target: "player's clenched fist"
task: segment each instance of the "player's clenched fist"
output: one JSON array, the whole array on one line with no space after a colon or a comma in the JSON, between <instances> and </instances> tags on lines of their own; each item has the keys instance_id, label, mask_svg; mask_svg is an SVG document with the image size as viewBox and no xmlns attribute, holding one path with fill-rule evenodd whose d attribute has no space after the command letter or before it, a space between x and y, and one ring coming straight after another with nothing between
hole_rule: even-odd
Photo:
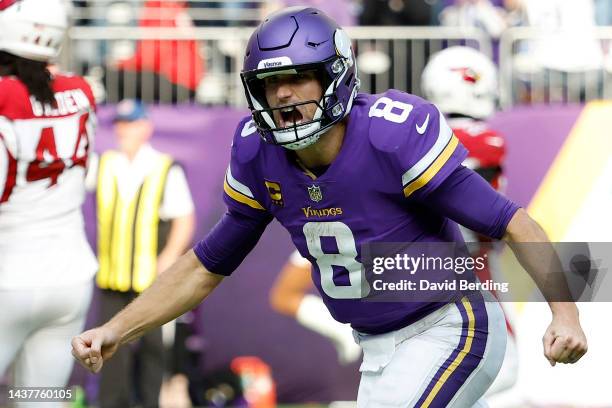
<instances>
[{"instance_id":1,"label":"player's clenched fist","mask_svg":"<svg viewBox=\"0 0 612 408\"><path fill-rule=\"evenodd\" d=\"M580 325L577 314L567 313L563 313L559 315L555 315L543 338L544 354L553 367L556 363L576 363L587 351L587 339Z\"/></svg>"},{"instance_id":2,"label":"player's clenched fist","mask_svg":"<svg viewBox=\"0 0 612 408\"><path fill-rule=\"evenodd\" d=\"M119 345L119 336L110 329L103 326L86 331L72 339L72 354L79 362L83 366L93 373L97 373L101 370L104 361L110 358L115 352Z\"/></svg>"}]
</instances>

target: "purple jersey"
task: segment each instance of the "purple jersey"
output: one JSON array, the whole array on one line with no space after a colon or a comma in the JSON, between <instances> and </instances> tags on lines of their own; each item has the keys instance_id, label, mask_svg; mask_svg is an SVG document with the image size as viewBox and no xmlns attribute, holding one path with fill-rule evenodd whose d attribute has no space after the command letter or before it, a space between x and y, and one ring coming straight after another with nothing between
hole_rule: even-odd
<instances>
[{"instance_id":1,"label":"purple jersey","mask_svg":"<svg viewBox=\"0 0 612 408\"><path fill-rule=\"evenodd\" d=\"M253 216L269 217L270 213L288 230L298 251L313 264L313 281L334 318L341 322L351 323L355 329L369 333L384 332L407 325L439 307L440 303L377 303L360 301L363 278L361 264L361 245L370 242L417 242L462 241L457 224L427 208L427 196L467 157L467 152L453 134L442 115L435 106L416 96L390 89L387 93L375 95L359 94L354 101L341 151L325 172L318 178L299 167L284 148L264 143L257 134L251 118L245 118L239 125L233 142L231 163L226 174L224 189L226 202L230 209Z\"/></svg>"}]
</instances>

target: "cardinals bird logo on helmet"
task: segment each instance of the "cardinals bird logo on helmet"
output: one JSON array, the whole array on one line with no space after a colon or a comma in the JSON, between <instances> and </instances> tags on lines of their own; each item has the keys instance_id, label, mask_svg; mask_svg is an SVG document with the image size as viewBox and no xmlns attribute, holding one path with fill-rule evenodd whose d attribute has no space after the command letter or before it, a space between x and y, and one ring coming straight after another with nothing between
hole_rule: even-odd
<instances>
[{"instance_id":1,"label":"cardinals bird logo on helmet","mask_svg":"<svg viewBox=\"0 0 612 408\"><path fill-rule=\"evenodd\" d=\"M497 100L497 69L489 58L477 50L469 47L461 46L454 46L443 50L433 55L425 67L422 77L422 88L426 98L438 106L444 114L458 114L480 119L486 118L494 113Z\"/></svg>"}]
</instances>

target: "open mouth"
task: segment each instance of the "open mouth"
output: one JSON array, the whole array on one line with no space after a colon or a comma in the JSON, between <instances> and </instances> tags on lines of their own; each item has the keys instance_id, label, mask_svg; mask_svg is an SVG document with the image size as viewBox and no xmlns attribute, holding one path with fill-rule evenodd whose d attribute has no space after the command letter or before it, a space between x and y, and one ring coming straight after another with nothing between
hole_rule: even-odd
<instances>
[{"instance_id":1,"label":"open mouth","mask_svg":"<svg viewBox=\"0 0 612 408\"><path fill-rule=\"evenodd\" d=\"M283 108L279 110L280 114L280 127L283 128L300 124L303 120L303 116L301 112L294 106L290 107Z\"/></svg>"}]
</instances>

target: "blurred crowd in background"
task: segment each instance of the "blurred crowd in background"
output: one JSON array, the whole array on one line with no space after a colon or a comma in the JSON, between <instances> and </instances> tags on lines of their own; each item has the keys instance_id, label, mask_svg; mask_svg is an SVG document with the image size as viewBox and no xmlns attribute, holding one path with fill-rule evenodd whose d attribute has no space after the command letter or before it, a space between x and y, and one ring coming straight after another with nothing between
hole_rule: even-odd
<instances>
[{"instance_id":1,"label":"blurred crowd in background","mask_svg":"<svg viewBox=\"0 0 612 408\"><path fill-rule=\"evenodd\" d=\"M69 64L73 71L104 83L105 87L98 87L98 97L116 102L125 97L134 97L157 102L173 102L192 101L207 104L243 105L243 100L229 91L236 89L235 71L239 70L243 46L234 32L196 31L202 28L223 28L248 29L255 26L262 17L279 8L303 4L320 8L341 24L348 27L383 26L422 28L443 27L450 29L456 39L461 30L477 30L479 37L488 41L486 53L502 66L502 79L511 82L502 102L509 104L529 102L582 101L609 95L607 88L612 65L609 55L609 36L596 31L596 27L612 25L612 0L347 0L325 1L321 0L219 1L88 0L73 2L74 25L86 31L72 31ZM372 38L369 44L357 44L357 54L365 54L358 60L362 74L397 76L389 60L397 59L396 44L389 41L402 39L406 35L392 36ZM445 42L404 45L408 58L421 62L412 68L420 72L429 54L436 50L453 44L446 38ZM135 27L173 30L166 41L141 38L128 30ZM537 41L530 35L510 36L509 48L499 44L505 32L516 27L538 30ZM418 79L408 78L406 82L393 82L386 85L419 94ZM411 40L428 38L428 32L413 31ZM362 89L368 92L378 91L379 87L364 81ZM446 37L435 34L433 39L441 40Z\"/></svg>"},{"instance_id":2,"label":"blurred crowd in background","mask_svg":"<svg viewBox=\"0 0 612 408\"><path fill-rule=\"evenodd\" d=\"M482 28L493 37L498 37L506 27L522 25L586 24L590 18L593 24L609 25L612 20L612 3L608 0L591 0L577 1L555 0L354 0L323 1L319 0L268 0L250 1L234 0L220 1L198 0L187 1L173 0L158 1L150 0L73 0L74 16L76 25L137 25L139 20L147 19L170 20L174 18L182 19L182 24L191 24L200 27L241 26L255 26L262 17L279 8L300 5L307 5L322 9L342 25L433 26L437 25L454 26L474 26ZM577 11L585 16L585 21L578 21ZM146 13L157 13L156 17L152 14L144 17Z\"/></svg>"}]
</instances>

